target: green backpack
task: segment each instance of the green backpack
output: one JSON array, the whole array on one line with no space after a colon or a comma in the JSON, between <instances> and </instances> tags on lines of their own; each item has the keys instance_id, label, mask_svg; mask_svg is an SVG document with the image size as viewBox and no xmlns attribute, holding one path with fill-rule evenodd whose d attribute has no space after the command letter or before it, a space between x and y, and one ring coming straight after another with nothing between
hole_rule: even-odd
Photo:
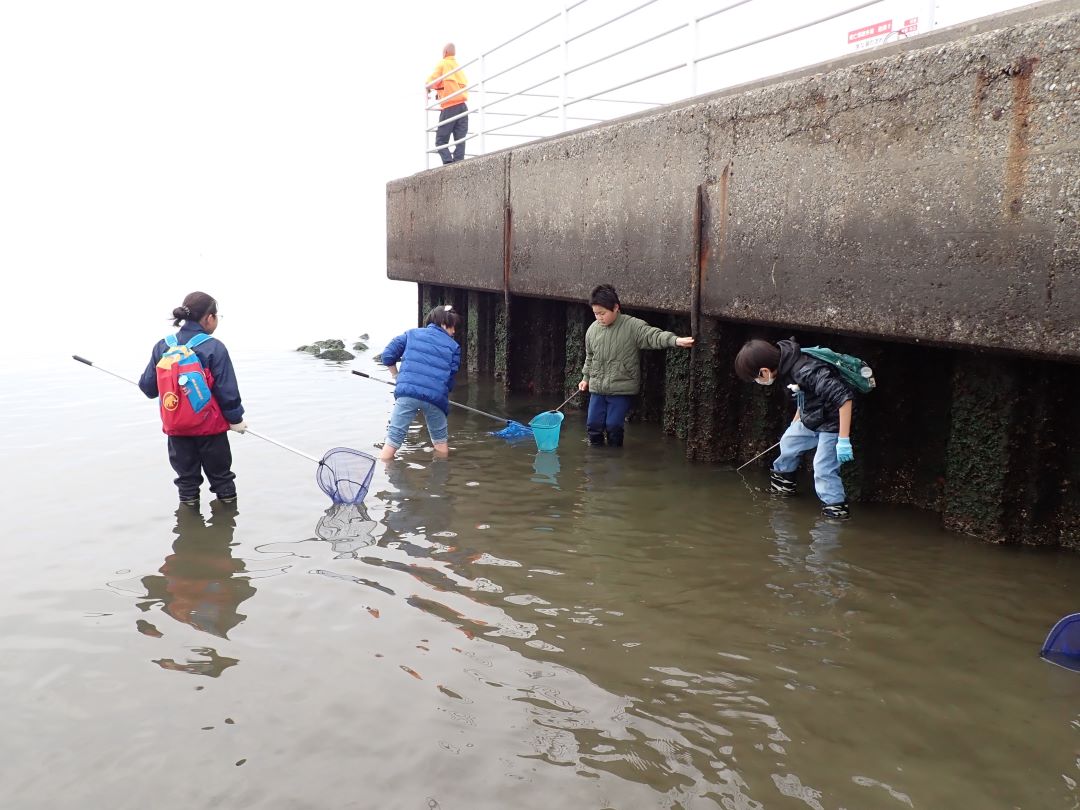
<instances>
[{"instance_id":1,"label":"green backpack","mask_svg":"<svg viewBox=\"0 0 1080 810\"><path fill-rule=\"evenodd\" d=\"M838 353L828 348L819 346L800 349L803 353L820 360L836 368L847 383L862 393L868 393L876 387L872 369L861 359L851 355Z\"/></svg>"}]
</instances>

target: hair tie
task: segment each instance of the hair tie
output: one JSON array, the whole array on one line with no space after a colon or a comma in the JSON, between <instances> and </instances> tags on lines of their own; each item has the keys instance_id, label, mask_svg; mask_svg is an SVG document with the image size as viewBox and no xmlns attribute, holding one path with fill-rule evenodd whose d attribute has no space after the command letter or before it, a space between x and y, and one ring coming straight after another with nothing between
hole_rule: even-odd
<instances>
[{"instance_id":1,"label":"hair tie","mask_svg":"<svg viewBox=\"0 0 1080 810\"><path fill-rule=\"evenodd\" d=\"M183 304L180 308L184 315L186 317L190 316L191 312L189 307Z\"/></svg>"},{"instance_id":2,"label":"hair tie","mask_svg":"<svg viewBox=\"0 0 1080 810\"><path fill-rule=\"evenodd\" d=\"M450 312L453 308L453 304L449 304L444 306L445 311Z\"/></svg>"}]
</instances>

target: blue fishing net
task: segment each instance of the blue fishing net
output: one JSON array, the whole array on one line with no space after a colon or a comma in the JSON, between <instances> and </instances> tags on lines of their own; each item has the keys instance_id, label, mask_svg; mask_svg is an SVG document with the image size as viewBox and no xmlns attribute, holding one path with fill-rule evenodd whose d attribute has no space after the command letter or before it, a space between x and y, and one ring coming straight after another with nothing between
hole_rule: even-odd
<instances>
[{"instance_id":1,"label":"blue fishing net","mask_svg":"<svg viewBox=\"0 0 1080 810\"><path fill-rule=\"evenodd\" d=\"M362 503L369 489L376 461L373 456L350 448L338 447L330 450L323 456L316 473L317 483L322 490L336 504L357 504Z\"/></svg>"},{"instance_id":2,"label":"blue fishing net","mask_svg":"<svg viewBox=\"0 0 1080 810\"><path fill-rule=\"evenodd\" d=\"M1065 668L1080 672L1080 612L1065 617L1056 624L1047 637L1040 654L1045 659Z\"/></svg>"},{"instance_id":3,"label":"blue fishing net","mask_svg":"<svg viewBox=\"0 0 1080 810\"><path fill-rule=\"evenodd\" d=\"M531 437L533 433L529 427L513 420L507 422L506 427L498 431L493 431L490 435L509 440Z\"/></svg>"}]
</instances>

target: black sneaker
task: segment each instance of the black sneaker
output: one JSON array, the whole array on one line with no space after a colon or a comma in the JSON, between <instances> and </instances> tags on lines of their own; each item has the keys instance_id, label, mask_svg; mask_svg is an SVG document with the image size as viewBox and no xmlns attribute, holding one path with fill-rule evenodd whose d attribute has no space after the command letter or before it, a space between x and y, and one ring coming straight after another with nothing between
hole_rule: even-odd
<instances>
[{"instance_id":1,"label":"black sneaker","mask_svg":"<svg viewBox=\"0 0 1080 810\"><path fill-rule=\"evenodd\" d=\"M845 520L850 518L850 511L847 502L841 502L843 503L823 505L822 511L823 517L840 520Z\"/></svg>"},{"instance_id":2,"label":"black sneaker","mask_svg":"<svg viewBox=\"0 0 1080 810\"><path fill-rule=\"evenodd\" d=\"M769 491L775 494L786 495L792 495L796 493L795 474L771 471L770 476Z\"/></svg>"}]
</instances>

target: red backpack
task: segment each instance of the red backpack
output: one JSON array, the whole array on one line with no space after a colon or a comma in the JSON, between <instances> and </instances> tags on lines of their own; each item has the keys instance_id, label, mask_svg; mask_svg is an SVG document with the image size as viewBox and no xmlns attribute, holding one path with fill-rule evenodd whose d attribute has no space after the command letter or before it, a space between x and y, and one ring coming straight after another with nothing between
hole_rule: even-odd
<instances>
[{"instance_id":1,"label":"red backpack","mask_svg":"<svg viewBox=\"0 0 1080 810\"><path fill-rule=\"evenodd\" d=\"M170 335L165 338L168 347L155 367L163 432L171 436L195 436L214 435L228 430L228 425L222 414L218 403L212 394L213 378L209 370L204 368L194 349L211 338L210 334L198 333L185 345L179 345L175 335Z\"/></svg>"}]
</instances>

